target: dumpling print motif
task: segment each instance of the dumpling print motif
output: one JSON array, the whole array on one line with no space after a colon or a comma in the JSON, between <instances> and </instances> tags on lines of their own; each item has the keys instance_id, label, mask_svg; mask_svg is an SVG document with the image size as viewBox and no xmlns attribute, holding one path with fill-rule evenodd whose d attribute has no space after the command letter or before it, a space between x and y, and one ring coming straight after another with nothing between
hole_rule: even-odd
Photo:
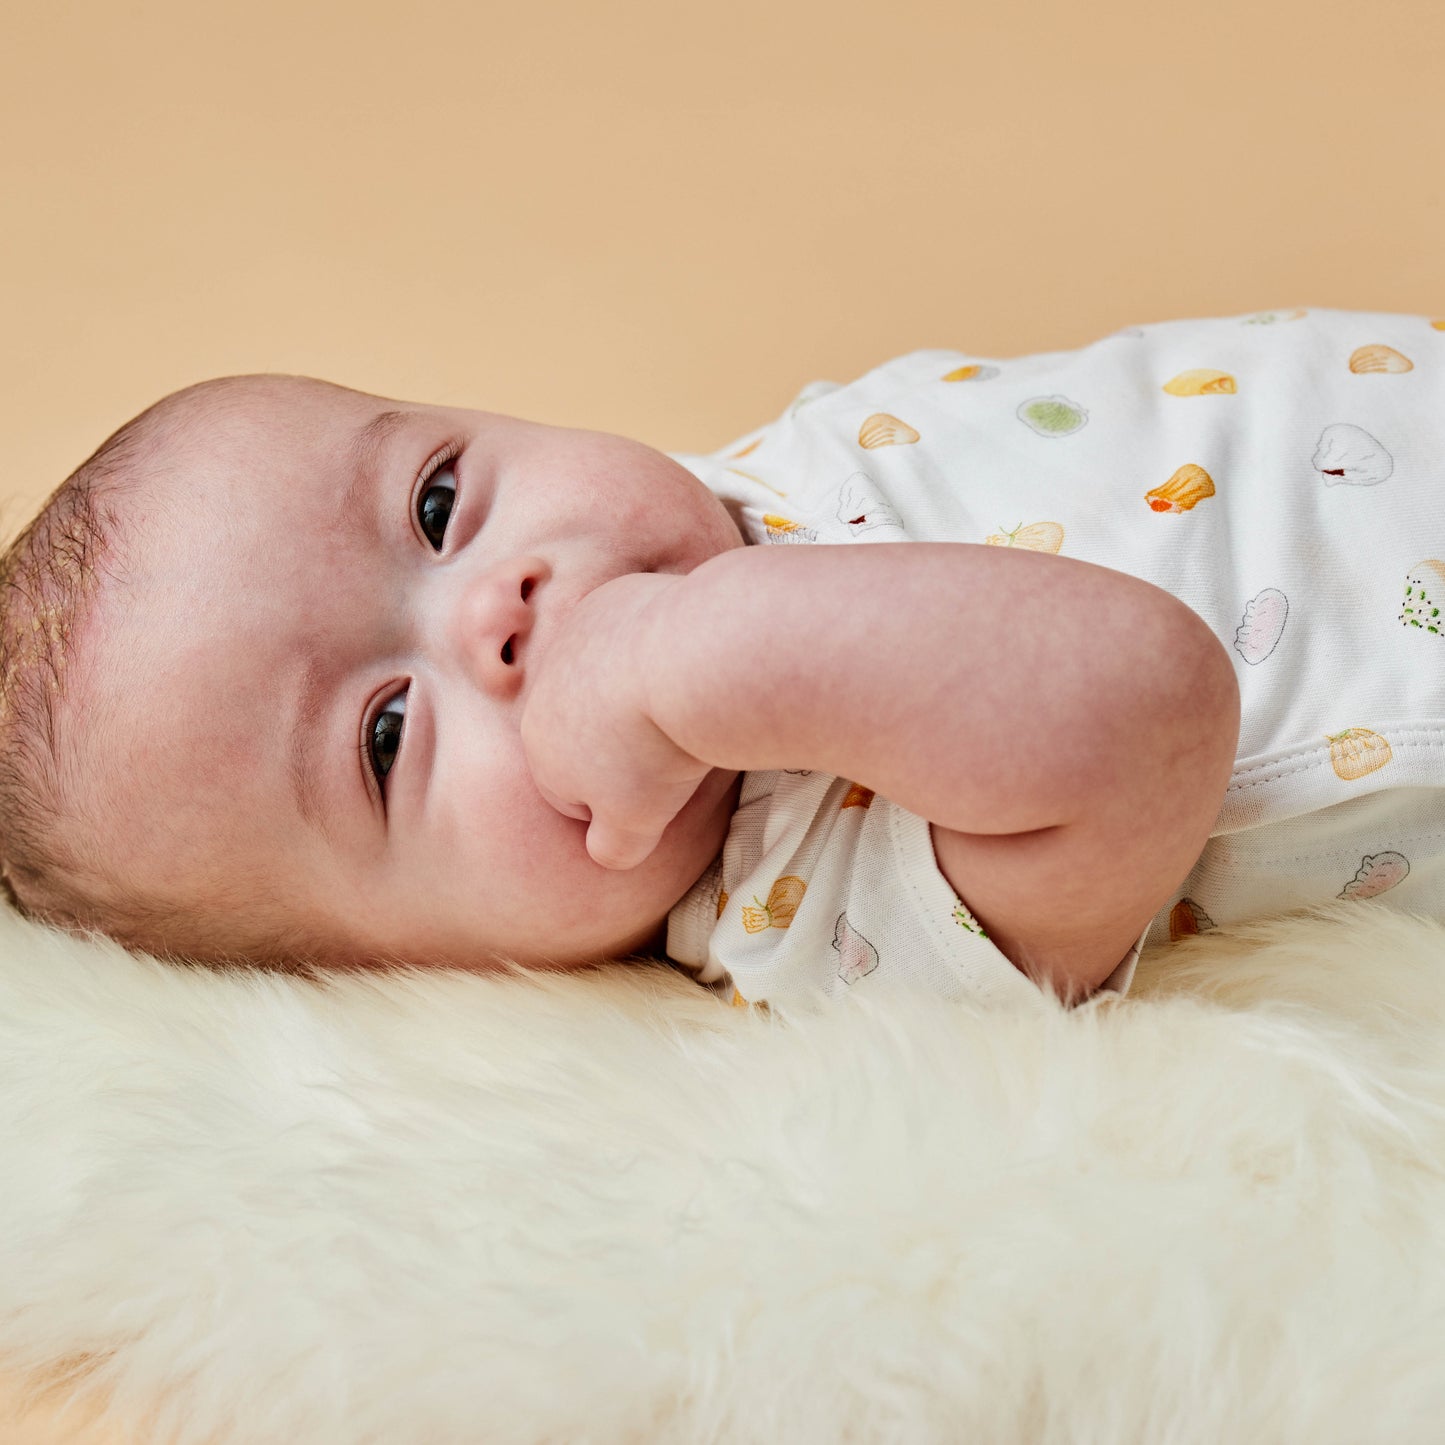
<instances>
[{"instance_id":1,"label":"dumpling print motif","mask_svg":"<svg viewBox=\"0 0 1445 1445\"><path fill-rule=\"evenodd\" d=\"M874 449L890 445L917 443L921 436L912 426L898 418L886 413L875 413L862 423L858 438L859 444L866 449Z\"/></svg>"},{"instance_id":2,"label":"dumpling print motif","mask_svg":"<svg viewBox=\"0 0 1445 1445\"><path fill-rule=\"evenodd\" d=\"M1205 469L1195 464L1187 463L1175 471L1168 481L1144 494L1152 511L1179 513L1189 511L1201 501L1216 494L1214 481Z\"/></svg>"},{"instance_id":3,"label":"dumpling print motif","mask_svg":"<svg viewBox=\"0 0 1445 1445\"><path fill-rule=\"evenodd\" d=\"M1389 478L1393 471L1393 458L1380 442L1364 429L1350 423L1335 423L1323 429L1310 464L1322 475L1326 486L1344 484L1365 486L1378 484Z\"/></svg>"},{"instance_id":4,"label":"dumpling print motif","mask_svg":"<svg viewBox=\"0 0 1445 1445\"><path fill-rule=\"evenodd\" d=\"M1088 410L1062 395L1054 394L1049 396L1032 398L1020 404L1016 412L1017 417L1041 436L1053 438L1065 436L1077 431L1088 423Z\"/></svg>"},{"instance_id":5,"label":"dumpling print motif","mask_svg":"<svg viewBox=\"0 0 1445 1445\"><path fill-rule=\"evenodd\" d=\"M1179 900L1170 911L1169 926L1171 942L1177 942L1183 937L1195 935L1216 928L1215 923L1203 908L1192 899L1186 897Z\"/></svg>"},{"instance_id":6,"label":"dumpling print motif","mask_svg":"<svg viewBox=\"0 0 1445 1445\"><path fill-rule=\"evenodd\" d=\"M1242 324L1271 324L1302 319L1308 314L1307 310L1300 309L1281 312L1262 312L1243 319Z\"/></svg>"},{"instance_id":7,"label":"dumpling print motif","mask_svg":"<svg viewBox=\"0 0 1445 1445\"><path fill-rule=\"evenodd\" d=\"M868 808L875 797L874 791L852 782L840 805L840 812L852 807Z\"/></svg>"},{"instance_id":8,"label":"dumpling print motif","mask_svg":"<svg viewBox=\"0 0 1445 1445\"><path fill-rule=\"evenodd\" d=\"M837 494L836 516L852 535L878 530L892 531L903 537L903 528L897 513L890 503L879 494L870 478L864 472L854 472L842 483Z\"/></svg>"},{"instance_id":9,"label":"dumpling print motif","mask_svg":"<svg viewBox=\"0 0 1445 1445\"><path fill-rule=\"evenodd\" d=\"M880 962L877 949L853 927L846 917L846 913L841 913L837 920L831 946L839 955L838 976L846 983L850 985L875 970Z\"/></svg>"},{"instance_id":10,"label":"dumpling print motif","mask_svg":"<svg viewBox=\"0 0 1445 1445\"><path fill-rule=\"evenodd\" d=\"M988 535L985 540L986 545L1024 548L1030 550L1055 554L1059 553L1063 544L1065 533L1063 525L1050 521L1026 524L1019 524L1011 531L1001 528L1000 532Z\"/></svg>"},{"instance_id":11,"label":"dumpling print motif","mask_svg":"<svg viewBox=\"0 0 1445 1445\"><path fill-rule=\"evenodd\" d=\"M1236 378L1229 373L1207 368L1201 368L1181 372L1163 385L1162 389L1169 394L1180 397L1187 397L1220 394L1235 394L1237 390Z\"/></svg>"},{"instance_id":12,"label":"dumpling print motif","mask_svg":"<svg viewBox=\"0 0 1445 1445\"><path fill-rule=\"evenodd\" d=\"M818 541L818 535L816 531L791 520L775 514L764 514L762 519L766 530L766 542L773 544L796 544L813 543Z\"/></svg>"},{"instance_id":13,"label":"dumpling print motif","mask_svg":"<svg viewBox=\"0 0 1445 1445\"><path fill-rule=\"evenodd\" d=\"M1384 851L1377 854L1365 855L1357 872L1336 897L1340 899L1366 900L1393 889L1407 876L1410 870L1408 859L1397 851Z\"/></svg>"},{"instance_id":14,"label":"dumpling print motif","mask_svg":"<svg viewBox=\"0 0 1445 1445\"><path fill-rule=\"evenodd\" d=\"M954 922L980 937L987 938L987 934L982 926L961 901L957 901L951 912L951 916Z\"/></svg>"},{"instance_id":15,"label":"dumpling print motif","mask_svg":"<svg viewBox=\"0 0 1445 1445\"><path fill-rule=\"evenodd\" d=\"M1247 663L1256 665L1272 654L1282 635L1289 612L1288 598L1278 589L1271 587L1262 590L1246 604L1242 621L1234 636L1234 648Z\"/></svg>"},{"instance_id":16,"label":"dumpling print motif","mask_svg":"<svg viewBox=\"0 0 1445 1445\"><path fill-rule=\"evenodd\" d=\"M1354 781L1384 767L1393 758L1392 750L1386 738L1371 729L1358 727L1348 729L1336 735L1326 735L1330 748L1330 761L1336 775L1345 781Z\"/></svg>"},{"instance_id":17,"label":"dumpling print motif","mask_svg":"<svg viewBox=\"0 0 1445 1445\"><path fill-rule=\"evenodd\" d=\"M1413 362L1397 350L1386 345L1376 344L1359 347L1350 356L1348 365L1351 372L1359 374L1370 373L1404 373L1414 369Z\"/></svg>"},{"instance_id":18,"label":"dumpling print motif","mask_svg":"<svg viewBox=\"0 0 1445 1445\"><path fill-rule=\"evenodd\" d=\"M985 364L970 364L955 369L940 377L942 381L952 383L968 381L981 381L990 380L1001 374L1001 368L995 365Z\"/></svg>"},{"instance_id":19,"label":"dumpling print motif","mask_svg":"<svg viewBox=\"0 0 1445 1445\"><path fill-rule=\"evenodd\" d=\"M1445 615L1441 612L1445 603L1445 561L1431 558L1416 564L1406 578L1405 601L1399 619L1403 625L1419 628L1439 636L1445 636Z\"/></svg>"},{"instance_id":20,"label":"dumpling print motif","mask_svg":"<svg viewBox=\"0 0 1445 1445\"><path fill-rule=\"evenodd\" d=\"M765 904L754 897L752 905L742 905L742 924L748 933L758 933L770 928L787 929L791 924L806 891L806 881L795 875L786 875L776 880L770 890Z\"/></svg>"}]
</instances>

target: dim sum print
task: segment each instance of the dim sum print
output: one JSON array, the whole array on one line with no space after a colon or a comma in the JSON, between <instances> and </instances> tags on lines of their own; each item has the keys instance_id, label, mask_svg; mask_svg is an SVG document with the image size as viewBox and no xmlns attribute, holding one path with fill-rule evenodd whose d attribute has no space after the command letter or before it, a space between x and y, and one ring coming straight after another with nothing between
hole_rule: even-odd
<instances>
[{"instance_id":1,"label":"dim sum print","mask_svg":"<svg viewBox=\"0 0 1445 1445\"><path fill-rule=\"evenodd\" d=\"M1309 313L1303 309L1294 309L1289 311L1271 312L1262 312L1243 319L1242 324L1252 324L1261 325L1292 321L1302 319Z\"/></svg>"},{"instance_id":2,"label":"dim sum print","mask_svg":"<svg viewBox=\"0 0 1445 1445\"><path fill-rule=\"evenodd\" d=\"M857 472L849 476L839 487L836 516L852 536L874 531L895 534L901 540L906 540L897 512L875 489L870 478L865 473ZM884 540L882 535L874 540Z\"/></svg>"},{"instance_id":3,"label":"dim sum print","mask_svg":"<svg viewBox=\"0 0 1445 1445\"><path fill-rule=\"evenodd\" d=\"M1378 373L1405 373L1414 369L1413 362L1397 350L1385 345L1375 344L1358 347L1351 355L1348 363L1350 371L1357 374Z\"/></svg>"},{"instance_id":4,"label":"dim sum print","mask_svg":"<svg viewBox=\"0 0 1445 1445\"><path fill-rule=\"evenodd\" d=\"M1331 764L1337 776L1344 781L1353 781L1379 770L1391 760L1393 753L1387 739L1371 729L1358 727L1348 729L1337 735L1327 735Z\"/></svg>"},{"instance_id":5,"label":"dim sum print","mask_svg":"<svg viewBox=\"0 0 1445 1445\"><path fill-rule=\"evenodd\" d=\"M1262 590L1246 604L1242 621L1234 636L1234 648L1247 663L1256 665L1272 654L1282 635L1289 611L1288 599L1280 590L1271 587Z\"/></svg>"},{"instance_id":6,"label":"dim sum print","mask_svg":"<svg viewBox=\"0 0 1445 1445\"><path fill-rule=\"evenodd\" d=\"M1406 578L1404 606L1399 616L1400 623L1439 636L1445 635L1445 562L1431 558L1416 564Z\"/></svg>"},{"instance_id":7,"label":"dim sum print","mask_svg":"<svg viewBox=\"0 0 1445 1445\"><path fill-rule=\"evenodd\" d=\"M1235 376L1225 372L1206 368L1200 368L1181 372L1163 385L1165 393L1180 397L1189 397L1220 394L1234 394L1238 391Z\"/></svg>"},{"instance_id":8,"label":"dim sum print","mask_svg":"<svg viewBox=\"0 0 1445 1445\"><path fill-rule=\"evenodd\" d=\"M1088 423L1088 411L1065 396L1056 394L1027 400L1017 408L1016 415L1039 435L1052 438L1066 436L1080 429Z\"/></svg>"},{"instance_id":9,"label":"dim sum print","mask_svg":"<svg viewBox=\"0 0 1445 1445\"><path fill-rule=\"evenodd\" d=\"M1344 887L1336 898L1362 900L1374 897L1396 887L1409 873L1410 867L1407 857L1395 851L1386 851L1377 854L1364 856L1360 867L1354 876Z\"/></svg>"},{"instance_id":10,"label":"dim sum print","mask_svg":"<svg viewBox=\"0 0 1445 1445\"><path fill-rule=\"evenodd\" d=\"M1203 908L1193 900L1187 897L1178 901L1171 910L1169 918L1170 942L1177 942L1183 937L1195 935L1216 928L1215 923Z\"/></svg>"},{"instance_id":11,"label":"dim sum print","mask_svg":"<svg viewBox=\"0 0 1445 1445\"><path fill-rule=\"evenodd\" d=\"M1061 524L1050 520L1027 524L1020 524L1010 531L1001 528L1000 532L989 534L985 539L985 545L995 546L1017 547L1035 551L1058 554L1062 548L1065 532Z\"/></svg>"},{"instance_id":12,"label":"dim sum print","mask_svg":"<svg viewBox=\"0 0 1445 1445\"><path fill-rule=\"evenodd\" d=\"M1189 511L1201 501L1216 494L1213 479L1205 469L1193 463L1186 463L1175 471L1166 483L1152 489L1144 495L1151 510L1162 513L1181 513Z\"/></svg>"},{"instance_id":13,"label":"dim sum print","mask_svg":"<svg viewBox=\"0 0 1445 1445\"><path fill-rule=\"evenodd\" d=\"M971 381L984 381L993 379L1001 374L1001 367L989 364L969 364L952 370L941 377L942 381L952 383Z\"/></svg>"},{"instance_id":14,"label":"dim sum print","mask_svg":"<svg viewBox=\"0 0 1445 1445\"><path fill-rule=\"evenodd\" d=\"M878 968L879 956L876 948L853 927L844 913L838 916L831 947L839 954L838 976L850 985Z\"/></svg>"},{"instance_id":15,"label":"dim sum print","mask_svg":"<svg viewBox=\"0 0 1445 1445\"><path fill-rule=\"evenodd\" d=\"M1321 434L1311 464L1321 474L1326 486L1344 484L1366 486L1378 484L1389 478L1393 471L1393 458L1377 439L1360 427L1346 423L1337 423L1326 427Z\"/></svg>"},{"instance_id":16,"label":"dim sum print","mask_svg":"<svg viewBox=\"0 0 1445 1445\"><path fill-rule=\"evenodd\" d=\"M770 928L786 929L791 926L806 891L806 881L795 875L786 875L776 880L769 892L766 903L754 897L752 905L743 905L741 910L743 925L748 934L757 933Z\"/></svg>"},{"instance_id":17,"label":"dim sum print","mask_svg":"<svg viewBox=\"0 0 1445 1445\"><path fill-rule=\"evenodd\" d=\"M771 544L798 544L818 542L818 535L816 531L791 520L775 514L765 514L762 519L766 530L766 541Z\"/></svg>"},{"instance_id":18,"label":"dim sum print","mask_svg":"<svg viewBox=\"0 0 1445 1445\"><path fill-rule=\"evenodd\" d=\"M890 445L911 444L919 441L921 435L911 426L897 417L884 413L875 413L862 423L859 433L859 444L866 449L874 449Z\"/></svg>"}]
</instances>

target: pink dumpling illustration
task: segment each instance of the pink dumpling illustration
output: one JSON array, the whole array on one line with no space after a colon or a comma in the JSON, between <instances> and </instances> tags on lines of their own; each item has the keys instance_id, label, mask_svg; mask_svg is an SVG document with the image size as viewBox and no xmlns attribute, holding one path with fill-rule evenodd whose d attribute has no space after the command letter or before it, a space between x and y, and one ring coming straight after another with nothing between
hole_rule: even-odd
<instances>
[{"instance_id":1,"label":"pink dumpling illustration","mask_svg":"<svg viewBox=\"0 0 1445 1445\"><path fill-rule=\"evenodd\" d=\"M1266 587L1246 604L1242 621L1236 632L1234 642L1235 648L1246 662L1252 665L1260 663L1272 653L1278 643L1284 629L1289 609L1288 599L1280 590Z\"/></svg>"},{"instance_id":2,"label":"pink dumpling illustration","mask_svg":"<svg viewBox=\"0 0 1445 1445\"><path fill-rule=\"evenodd\" d=\"M1385 851L1377 854L1364 856L1359 870L1337 897L1344 899L1362 900L1377 896L1397 886L1410 871L1410 865L1405 856L1395 851Z\"/></svg>"},{"instance_id":3,"label":"pink dumpling illustration","mask_svg":"<svg viewBox=\"0 0 1445 1445\"><path fill-rule=\"evenodd\" d=\"M878 968L879 956L873 945L854 929L844 913L838 916L832 946L840 954L839 975L849 985Z\"/></svg>"}]
</instances>

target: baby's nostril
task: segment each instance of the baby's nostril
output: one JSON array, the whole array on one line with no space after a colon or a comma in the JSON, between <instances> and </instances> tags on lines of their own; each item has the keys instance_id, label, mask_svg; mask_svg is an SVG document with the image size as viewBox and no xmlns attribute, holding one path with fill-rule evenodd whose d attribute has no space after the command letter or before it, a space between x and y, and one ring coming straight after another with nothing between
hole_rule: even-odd
<instances>
[{"instance_id":1,"label":"baby's nostril","mask_svg":"<svg viewBox=\"0 0 1445 1445\"><path fill-rule=\"evenodd\" d=\"M513 639L509 638L502 649L501 656L504 663L511 664L513 660Z\"/></svg>"},{"instance_id":2,"label":"baby's nostril","mask_svg":"<svg viewBox=\"0 0 1445 1445\"><path fill-rule=\"evenodd\" d=\"M532 589L534 584L532 579L528 578L523 580L521 587L521 598L525 601L528 597Z\"/></svg>"}]
</instances>

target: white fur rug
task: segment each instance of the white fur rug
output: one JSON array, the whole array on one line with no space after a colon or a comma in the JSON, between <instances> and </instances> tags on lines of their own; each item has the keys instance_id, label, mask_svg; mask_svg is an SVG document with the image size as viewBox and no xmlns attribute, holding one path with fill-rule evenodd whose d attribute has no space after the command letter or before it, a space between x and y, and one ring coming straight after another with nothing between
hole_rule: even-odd
<instances>
[{"instance_id":1,"label":"white fur rug","mask_svg":"<svg viewBox=\"0 0 1445 1445\"><path fill-rule=\"evenodd\" d=\"M1021 1018L874 988L791 1023L723 1005L660 966L522 981L441 973L305 980L175 970L0 917L0 1354L12 1415L32 1399L79 1404L45 1439L196 1445L500 1445L510 1442L879 1442L1059 1445L1419 1442L1443 1438L1445 1413L1445 926L1351 901L1249 928L1222 929L1145 956L1134 998ZM0 1425L6 1444L31 1441L17 1417Z\"/></svg>"}]
</instances>

